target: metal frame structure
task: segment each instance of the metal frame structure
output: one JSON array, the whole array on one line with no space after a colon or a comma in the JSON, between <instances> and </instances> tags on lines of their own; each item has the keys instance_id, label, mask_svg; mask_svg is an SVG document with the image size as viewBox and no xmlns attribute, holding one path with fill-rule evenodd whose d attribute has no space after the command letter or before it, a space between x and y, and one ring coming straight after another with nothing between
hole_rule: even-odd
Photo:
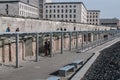
<instances>
[{"instance_id":1,"label":"metal frame structure","mask_svg":"<svg viewBox=\"0 0 120 80\"><path fill-rule=\"evenodd\" d=\"M52 46L52 40L54 36L53 34L60 34L57 36L61 36L58 38L61 38L61 54L63 54L63 47L64 33L68 33L69 37L69 49L71 52L72 48L71 43L71 39L73 35L71 34L75 33L76 41L76 49L82 51L80 50L85 50L87 48L92 48L99 45L104 43L115 38L120 36L119 33L120 35L120 31L118 30L110 30L108 31L68 31L52 32L33 32L29 33L19 32L10 32L0 33L0 40L3 39L14 37L15 38L16 46L16 61L15 65L16 63L16 68L19 68L19 40L23 38L24 37L35 37L36 41L36 55L35 53L36 58L35 61L38 62L39 60L39 54L38 56L39 52L39 38L42 33L42 35L45 34L49 34L50 38L50 53L52 57L53 55L52 48L53 44ZM91 41L88 45L88 41L87 44L84 44L83 38L85 37L82 35L90 33L95 34L96 34L100 34L98 36L102 34L113 34L109 37L107 38L109 39L104 39L104 38L96 40L92 42ZM78 38L79 36L77 35L81 34L82 36L82 44L80 48L78 48L79 44L78 43Z\"/></svg>"}]
</instances>

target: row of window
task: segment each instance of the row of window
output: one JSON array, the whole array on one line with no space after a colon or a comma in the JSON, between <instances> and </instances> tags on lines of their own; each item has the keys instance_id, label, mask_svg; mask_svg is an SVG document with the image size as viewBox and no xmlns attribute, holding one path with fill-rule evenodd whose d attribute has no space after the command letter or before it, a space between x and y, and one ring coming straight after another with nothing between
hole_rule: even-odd
<instances>
[{"instance_id":1,"label":"row of window","mask_svg":"<svg viewBox=\"0 0 120 80\"><path fill-rule=\"evenodd\" d=\"M72 8L76 8L76 5L55 5L57 6L53 5L54 6L49 5L51 6L46 6L46 8L61 8L59 7L64 8L69 8L67 7L71 8L74 7Z\"/></svg>"},{"instance_id":2,"label":"row of window","mask_svg":"<svg viewBox=\"0 0 120 80\"><path fill-rule=\"evenodd\" d=\"M91 14L98 15L98 13L94 12L89 12L86 14Z\"/></svg>"},{"instance_id":3,"label":"row of window","mask_svg":"<svg viewBox=\"0 0 120 80\"><path fill-rule=\"evenodd\" d=\"M19 4L19 8L23 10L29 11L38 12L37 8L35 8L31 6L27 5Z\"/></svg>"},{"instance_id":4,"label":"row of window","mask_svg":"<svg viewBox=\"0 0 120 80\"><path fill-rule=\"evenodd\" d=\"M86 21L94 21L92 22L96 21L97 23L98 19L95 20L94 18L93 20L91 19Z\"/></svg>"},{"instance_id":5,"label":"row of window","mask_svg":"<svg viewBox=\"0 0 120 80\"><path fill-rule=\"evenodd\" d=\"M87 16L87 18L98 18L98 16Z\"/></svg>"},{"instance_id":6,"label":"row of window","mask_svg":"<svg viewBox=\"0 0 120 80\"><path fill-rule=\"evenodd\" d=\"M38 15L31 13L26 12L24 11L20 11L19 14L20 16L31 17L38 17Z\"/></svg>"},{"instance_id":7,"label":"row of window","mask_svg":"<svg viewBox=\"0 0 120 80\"><path fill-rule=\"evenodd\" d=\"M76 15L70 15L72 14L68 15L62 15L64 14L60 15L46 15L46 18L49 18L47 17L52 18L76 18Z\"/></svg>"},{"instance_id":8,"label":"row of window","mask_svg":"<svg viewBox=\"0 0 120 80\"><path fill-rule=\"evenodd\" d=\"M64 12L67 13L73 13L71 12L76 13L76 9L72 10L72 9L67 10L69 9L63 10L64 9L58 10L60 9L56 10L55 9L53 10L49 9L51 10L46 10L46 13L53 13L51 12L56 13L61 13L59 12L64 13Z\"/></svg>"},{"instance_id":9,"label":"row of window","mask_svg":"<svg viewBox=\"0 0 120 80\"><path fill-rule=\"evenodd\" d=\"M98 23L88 23L94 25L98 25Z\"/></svg>"}]
</instances>

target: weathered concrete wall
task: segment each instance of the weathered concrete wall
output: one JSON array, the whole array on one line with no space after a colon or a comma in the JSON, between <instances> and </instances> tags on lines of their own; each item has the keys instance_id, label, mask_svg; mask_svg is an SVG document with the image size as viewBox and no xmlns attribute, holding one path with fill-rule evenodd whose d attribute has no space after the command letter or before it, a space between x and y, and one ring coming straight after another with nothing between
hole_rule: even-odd
<instances>
[{"instance_id":1,"label":"weathered concrete wall","mask_svg":"<svg viewBox=\"0 0 120 80\"><path fill-rule=\"evenodd\" d=\"M74 31L74 29L83 31L86 30L86 31L91 30L107 30L111 29L109 27L99 26L90 25L74 23L57 22L53 21L38 20L30 19L15 18L9 17L0 17L0 32L5 32L7 27L9 26L11 30L11 32L15 32L16 28L18 28L19 26L20 32L38 32L55 31L61 31L61 27L63 30L66 29L66 31ZM4 43L4 40L0 40L0 62L6 62L6 63L11 61L14 62L15 62L16 46L15 42L12 43L10 42L9 41ZM35 56L36 50L36 43L34 38L33 41L32 40L30 47L31 45L30 50L32 51L31 54L27 53L29 54L25 53L27 52L26 49L28 50L29 46L28 47L25 45L25 41L24 40L20 41L19 50L19 60L21 60L25 59L26 55L31 55ZM54 38L53 39L53 45L52 49L53 53L58 52L60 52L61 48L61 39L57 39L56 37ZM64 50L69 50L69 36L67 35L64 39ZM76 37L74 36L72 36L71 45L72 48L75 48L76 46ZM78 42L79 45L77 46L81 46L82 40L81 35L79 35ZM44 44L44 41L41 43Z\"/></svg>"},{"instance_id":2,"label":"weathered concrete wall","mask_svg":"<svg viewBox=\"0 0 120 80\"><path fill-rule=\"evenodd\" d=\"M19 27L21 32L38 32L53 31L61 31L61 27L63 30L66 29L66 31L73 31L74 29L79 30L83 30L81 31L88 30L99 30L97 29L102 30L106 30L104 29L108 30L111 28L103 26L89 25L85 24L73 23L60 22L54 21L38 20L30 19L17 18L7 17L0 17L0 32L5 32L6 28L9 26L11 30L11 32L15 32L16 28Z\"/></svg>"}]
</instances>

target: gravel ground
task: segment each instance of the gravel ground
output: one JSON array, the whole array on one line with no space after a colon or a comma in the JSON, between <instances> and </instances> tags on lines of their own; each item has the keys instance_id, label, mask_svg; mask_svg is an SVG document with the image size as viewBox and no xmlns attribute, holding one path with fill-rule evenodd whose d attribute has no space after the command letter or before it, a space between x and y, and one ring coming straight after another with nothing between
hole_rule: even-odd
<instances>
[{"instance_id":1,"label":"gravel ground","mask_svg":"<svg viewBox=\"0 0 120 80\"><path fill-rule=\"evenodd\" d=\"M108 48L103 50L100 55L97 59L93 64L90 69L89 69L85 75L82 80L116 80L120 79L120 42L117 43L112 46Z\"/></svg>"}]
</instances>

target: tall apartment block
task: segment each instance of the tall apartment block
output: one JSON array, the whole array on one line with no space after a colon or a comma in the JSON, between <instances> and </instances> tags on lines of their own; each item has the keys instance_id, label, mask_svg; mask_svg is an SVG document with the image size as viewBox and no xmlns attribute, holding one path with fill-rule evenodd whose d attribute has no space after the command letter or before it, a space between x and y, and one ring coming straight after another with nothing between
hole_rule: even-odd
<instances>
[{"instance_id":1,"label":"tall apartment block","mask_svg":"<svg viewBox=\"0 0 120 80\"><path fill-rule=\"evenodd\" d=\"M44 4L43 15L43 19L54 20L60 21L75 22L83 23L87 23L87 10L85 6L82 2L53 2L51 3L46 3Z\"/></svg>"},{"instance_id":2,"label":"tall apartment block","mask_svg":"<svg viewBox=\"0 0 120 80\"><path fill-rule=\"evenodd\" d=\"M0 14L4 14L11 15L16 16L14 15L19 16L27 17L38 18L39 16L39 8L38 10L39 6L39 1L37 0L0 0Z\"/></svg>"},{"instance_id":3,"label":"tall apartment block","mask_svg":"<svg viewBox=\"0 0 120 80\"><path fill-rule=\"evenodd\" d=\"M99 25L100 14L100 10L88 10L87 13L87 23L90 24L95 25Z\"/></svg>"}]
</instances>

